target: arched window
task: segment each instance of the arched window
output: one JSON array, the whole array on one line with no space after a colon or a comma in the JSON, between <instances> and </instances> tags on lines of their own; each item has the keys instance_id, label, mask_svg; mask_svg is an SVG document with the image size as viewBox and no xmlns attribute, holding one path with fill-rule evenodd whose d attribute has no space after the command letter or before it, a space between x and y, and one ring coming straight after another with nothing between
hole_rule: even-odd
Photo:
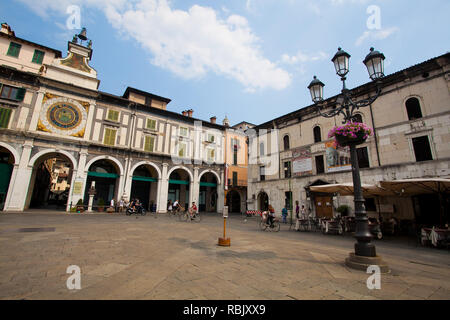
<instances>
[{"instance_id":1,"label":"arched window","mask_svg":"<svg viewBox=\"0 0 450 320\"><path fill-rule=\"evenodd\" d=\"M314 137L314 141L315 143L318 142L322 141L321 134L321 130L319 126L315 126L313 130Z\"/></svg>"},{"instance_id":2,"label":"arched window","mask_svg":"<svg viewBox=\"0 0 450 320\"><path fill-rule=\"evenodd\" d=\"M285 150L289 150L290 148L289 137L290 136L286 135L283 137L284 149Z\"/></svg>"},{"instance_id":3,"label":"arched window","mask_svg":"<svg viewBox=\"0 0 450 320\"><path fill-rule=\"evenodd\" d=\"M422 118L422 114L420 106L420 103L418 99L414 97L412 97L407 100L405 104L406 106L408 117L409 120L412 120Z\"/></svg>"},{"instance_id":4,"label":"arched window","mask_svg":"<svg viewBox=\"0 0 450 320\"><path fill-rule=\"evenodd\" d=\"M361 114L355 114L352 119L354 121L352 122L363 123L363 120Z\"/></svg>"}]
</instances>

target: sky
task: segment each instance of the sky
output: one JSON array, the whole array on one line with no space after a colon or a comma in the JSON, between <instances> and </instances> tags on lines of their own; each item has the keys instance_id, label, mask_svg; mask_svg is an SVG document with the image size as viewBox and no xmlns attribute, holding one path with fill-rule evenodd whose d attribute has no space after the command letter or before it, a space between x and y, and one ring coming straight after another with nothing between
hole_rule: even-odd
<instances>
[{"instance_id":1,"label":"sky","mask_svg":"<svg viewBox=\"0 0 450 320\"><path fill-rule=\"evenodd\" d=\"M331 60L339 47L351 54L347 88L353 88L370 81L367 71L362 62L372 46L386 55L385 70L386 75L449 52L450 29L448 23L450 0L411 1L403 0L88 0L2 0L0 4L0 21L8 23L19 37L59 50L66 55L68 41L84 27L93 43L93 55L90 64L98 73L100 84L99 90L121 96L128 86L171 99L168 110L180 113L184 110L193 109L195 118L206 120L215 115L220 124L226 115L232 126L242 121L259 124L312 104L307 87L315 74L325 85L324 94L325 98L338 94L342 87Z\"/></svg>"}]
</instances>

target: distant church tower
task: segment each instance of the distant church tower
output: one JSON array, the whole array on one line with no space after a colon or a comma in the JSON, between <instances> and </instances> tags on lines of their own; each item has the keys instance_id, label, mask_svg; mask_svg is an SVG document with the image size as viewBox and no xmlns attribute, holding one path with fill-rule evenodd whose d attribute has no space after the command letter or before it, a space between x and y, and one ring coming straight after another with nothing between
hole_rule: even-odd
<instances>
[{"instance_id":1,"label":"distant church tower","mask_svg":"<svg viewBox=\"0 0 450 320\"><path fill-rule=\"evenodd\" d=\"M229 127L229 121L227 117L226 115L223 121L223 125L227 127Z\"/></svg>"}]
</instances>

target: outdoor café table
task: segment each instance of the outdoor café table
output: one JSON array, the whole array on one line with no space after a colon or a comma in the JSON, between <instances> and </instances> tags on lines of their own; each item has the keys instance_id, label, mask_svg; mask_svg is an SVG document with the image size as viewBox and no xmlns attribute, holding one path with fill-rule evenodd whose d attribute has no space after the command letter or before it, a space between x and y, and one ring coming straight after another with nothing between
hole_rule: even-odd
<instances>
[{"instance_id":1,"label":"outdoor caf\u00e9 table","mask_svg":"<svg viewBox=\"0 0 450 320\"><path fill-rule=\"evenodd\" d=\"M436 247L437 247L440 241L441 242L450 239L450 230L448 229L439 229L434 227L432 228L422 228L421 231L421 243L425 245L426 241L431 241L432 245Z\"/></svg>"}]
</instances>

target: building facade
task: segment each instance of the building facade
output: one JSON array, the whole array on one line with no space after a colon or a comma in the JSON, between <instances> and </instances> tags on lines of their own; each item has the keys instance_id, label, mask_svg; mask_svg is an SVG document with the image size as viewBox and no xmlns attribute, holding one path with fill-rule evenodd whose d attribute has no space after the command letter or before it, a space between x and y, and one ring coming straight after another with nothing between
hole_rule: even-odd
<instances>
[{"instance_id":1,"label":"building facade","mask_svg":"<svg viewBox=\"0 0 450 320\"><path fill-rule=\"evenodd\" d=\"M370 106L356 111L358 119L374 129L374 135L357 148L362 183L376 184L380 181L413 178L450 177L450 53L440 56L387 76L383 80L381 96ZM257 126L250 137L249 180L248 191L249 209L264 210L271 203L279 214L282 208L298 201L311 211L312 215L323 217L332 217L340 204L347 204L353 207L353 198L311 192L309 187L315 185L352 182L349 149L336 148L327 133L334 127L342 124L342 117L326 118L319 115L315 106L311 105ZM382 214L386 217L394 216L401 220L438 219L439 213L434 195L417 197L387 197L366 199L366 208L370 214ZM375 96L376 88L374 83L368 83L352 90L352 96L356 100ZM336 107L338 95L325 100L325 109Z\"/></svg>"},{"instance_id":2,"label":"building facade","mask_svg":"<svg viewBox=\"0 0 450 320\"><path fill-rule=\"evenodd\" d=\"M22 211L29 208L45 207L52 184L44 164L50 160L69 166L64 172L67 177L65 211L80 202L87 205L89 188L95 187L94 206L100 202L108 203L112 200L139 198L147 208L155 208L159 212L166 212L168 201L178 200L186 207L195 201L202 211L222 212L224 200L224 158L225 126L193 118L193 109L180 114L166 110L169 99L129 87L121 97L98 90L100 81L95 70L89 64L93 53L91 40L84 45L78 43L76 36L68 44L68 55L63 59L61 52L17 37L7 24L3 24L0 34L0 191L0 207L7 211Z\"/></svg>"}]
</instances>

